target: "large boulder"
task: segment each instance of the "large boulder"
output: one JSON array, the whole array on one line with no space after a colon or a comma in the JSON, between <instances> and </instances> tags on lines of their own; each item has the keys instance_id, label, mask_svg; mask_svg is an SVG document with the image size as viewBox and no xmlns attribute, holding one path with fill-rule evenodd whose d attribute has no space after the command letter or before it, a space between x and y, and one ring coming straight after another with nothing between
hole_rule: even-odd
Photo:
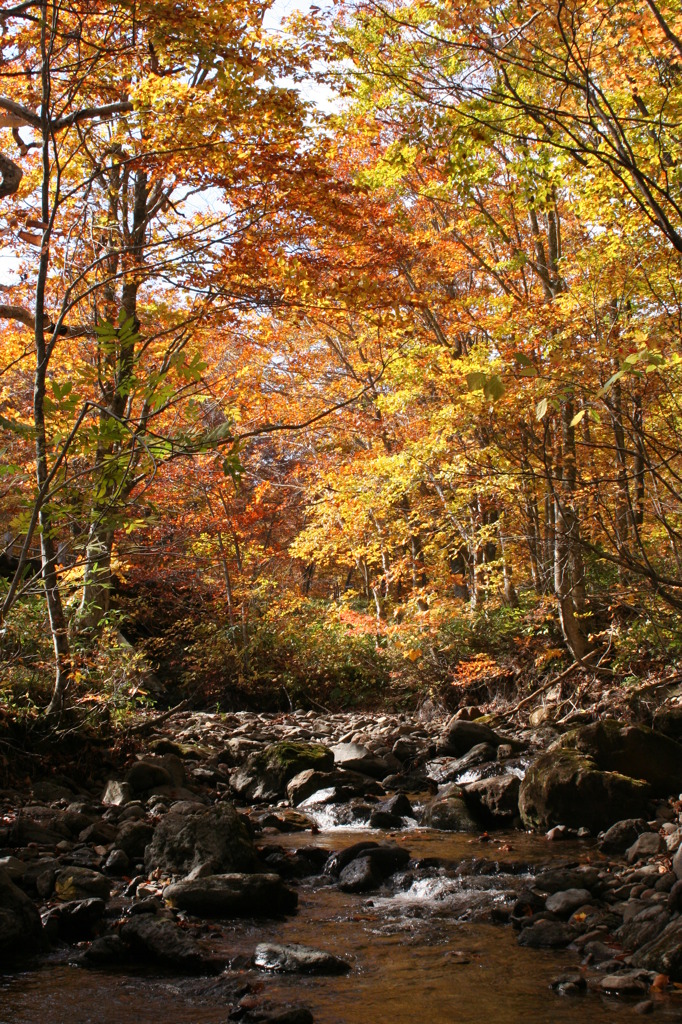
<instances>
[{"instance_id":1,"label":"large boulder","mask_svg":"<svg viewBox=\"0 0 682 1024\"><path fill-rule=\"evenodd\" d=\"M674 982L682 982L682 917L677 917L668 924L657 936L637 950L632 960L636 966L667 975Z\"/></svg>"},{"instance_id":2,"label":"large boulder","mask_svg":"<svg viewBox=\"0 0 682 1024\"><path fill-rule=\"evenodd\" d=\"M509 774L483 779L467 784L463 787L465 800L475 815L488 824L499 826L512 823L519 814L519 802L520 780L517 775Z\"/></svg>"},{"instance_id":3,"label":"large boulder","mask_svg":"<svg viewBox=\"0 0 682 1024\"><path fill-rule=\"evenodd\" d=\"M485 743L495 748L505 741L487 725L483 723L466 721L462 719L452 718L447 724L439 739L437 749L439 754L460 757L468 753L474 746Z\"/></svg>"},{"instance_id":4,"label":"large boulder","mask_svg":"<svg viewBox=\"0 0 682 1024\"><path fill-rule=\"evenodd\" d=\"M519 808L525 827L543 829L561 824L576 828L585 827L597 832L624 818L645 817L651 788L647 782L629 777L614 771L601 771L593 758L575 749L565 748L558 744L554 744L535 760L528 770L519 790Z\"/></svg>"},{"instance_id":5,"label":"large boulder","mask_svg":"<svg viewBox=\"0 0 682 1024\"><path fill-rule=\"evenodd\" d=\"M474 818L464 798L464 791L459 787L453 784L446 788L441 794L425 805L422 811L420 824L442 831L454 831L471 832L478 831L480 827L478 822Z\"/></svg>"},{"instance_id":6,"label":"large boulder","mask_svg":"<svg viewBox=\"0 0 682 1024\"><path fill-rule=\"evenodd\" d=\"M327 772L334 767L334 755L329 748L321 744L286 741L282 741L268 746L251 754L243 767L235 771L231 778L231 786L237 795L247 801L271 801L281 798L285 793L287 783L297 775L307 769L314 769L320 772Z\"/></svg>"},{"instance_id":7,"label":"large boulder","mask_svg":"<svg viewBox=\"0 0 682 1024\"><path fill-rule=\"evenodd\" d=\"M297 904L297 894L284 886L278 874L255 874L232 873L206 876L198 879L187 879L166 887L163 899L172 907L202 917L228 918L242 916L277 916L294 911Z\"/></svg>"},{"instance_id":8,"label":"large boulder","mask_svg":"<svg viewBox=\"0 0 682 1024\"><path fill-rule=\"evenodd\" d=\"M120 937L131 950L137 960L149 961L190 973L204 970L212 964L194 940L173 922L164 918L150 915L137 915L124 923L120 930Z\"/></svg>"},{"instance_id":9,"label":"large boulder","mask_svg":"<svg viewBox=\"0 0 682 1024\"><path fill-rule=\"evenodd\" d=\"M649 783L653 796L667 796L682 791L682 745L669 737L641 725L623 725L614 720L608 720L580 727L565 734L550 748L575 750L592 758L600 771L613 772Z\"/></svg>"},{"instance_id":10,"label":"large boulder","mask_svg":"<svg viewBox=\"0 0 682 1024\"><path fill-rule=\"evenodd\" d=\"M145 853L145 865L148 871L159 868L170 873L185 874L200 868L215 873L252 871L256 864L256 853L248 825L231 804L225 802L212 807L186 804L184 809L176 811L172 808L157 826Z\"/></svg>"},{"instance_id":11,"label":"large boulder","mask_svg":"<svg viewBox=\"0 0 682 1024\"><path fill-rule=\"evenodd\" d=\"M40 915L30 898L15 885L4 870L0 870L0 959L6 961L36 953L43 947L43 931Z\"/></svg>"}]
</instances>

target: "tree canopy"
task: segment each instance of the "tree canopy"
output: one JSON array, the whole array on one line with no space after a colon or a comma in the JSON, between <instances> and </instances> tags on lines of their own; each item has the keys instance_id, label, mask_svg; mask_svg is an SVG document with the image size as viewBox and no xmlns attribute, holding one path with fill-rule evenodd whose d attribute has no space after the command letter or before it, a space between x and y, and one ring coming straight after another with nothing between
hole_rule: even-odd
<instances>
[{"instance_id":1,"label":"tree canopy","mask_svg":"<svg viewBox=\"0 0 682 1024\"><path fill-rule=\"evenodd\" d=\"M261 681L287 697L311 695L316 677L342 700L365 686L442 685L478 674L502 628L505 665L542 664L555 653L597 671L641 677L655 659L675 663L682 603L681 318L682 314L682 13L676 0L467 2L455 6L435 0L345 0L296 15L281 33L265 30L263 2L169 3L25 0L0 12L0 226L13 269L0 294L0 493L5 521L2 598L7 641L8 687L16 694L41 658L25 638L46 615L57 667L48 709L61 711L68 696L106 687L112 630L134 638L149 661L208 694ZM335 92L331 113L312 104L300 84L317 79Z\"/></svg>"}]
</instances>

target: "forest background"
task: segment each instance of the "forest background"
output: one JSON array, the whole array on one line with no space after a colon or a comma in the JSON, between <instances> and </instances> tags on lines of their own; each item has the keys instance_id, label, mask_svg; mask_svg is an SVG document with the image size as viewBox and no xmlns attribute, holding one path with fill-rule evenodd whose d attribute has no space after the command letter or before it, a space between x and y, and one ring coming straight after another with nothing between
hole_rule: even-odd
<instances>
[{"instance_id":1,"label":"forest background","mask_svg":"<svg viewBox=\"0 0 682 1024\"><path fill-rule=\"evenodd\" d=\"M0 11L0 226L10 269L0 284L0 500L3 522L0 698L6 715L61 714L65 706L114 713L182 698L212 706L412 706L423 700L530 688L568 667L621 688L674 674L682 646L682 410L680 406L682 284L682 10L678 0L516 0L512 3L358 0L306 8L275 32L264 2L24 0Z\"/></svg>"}]
</instances>

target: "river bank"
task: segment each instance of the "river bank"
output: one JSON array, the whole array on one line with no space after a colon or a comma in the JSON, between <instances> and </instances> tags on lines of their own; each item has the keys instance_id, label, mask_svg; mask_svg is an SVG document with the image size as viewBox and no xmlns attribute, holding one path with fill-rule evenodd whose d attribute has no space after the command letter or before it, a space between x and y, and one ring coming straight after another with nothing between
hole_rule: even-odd
<instances>
[{"instance_id":1,"label":"river bank","mask_svg":"<svg viewBox=\"0 0 682 1024\"><path fill-rule=\"evenodd\" d=\"M126 764L103 758L101 778L88 766L88 777L36 774L23 786L2 791L0 929L5 974L2 983L6 1021L34 1021L40 1005L54 1021L189 1019L271 1021L283 1024L417 1020L427 1011L432 1021L460 1020L544 1020L551 998L553 1020L577 1020L589 1000L590 1020L613 1020L636 1010L678 1019L682 1009L675 985L682 980L682 868L680 803L682 768L678 712L673 704L654 729L609 721L565 727L477 718L478 709L462 709L456 716L293 713L286 715L176 713L150 730Z\"/></svg>"}]
</instances>

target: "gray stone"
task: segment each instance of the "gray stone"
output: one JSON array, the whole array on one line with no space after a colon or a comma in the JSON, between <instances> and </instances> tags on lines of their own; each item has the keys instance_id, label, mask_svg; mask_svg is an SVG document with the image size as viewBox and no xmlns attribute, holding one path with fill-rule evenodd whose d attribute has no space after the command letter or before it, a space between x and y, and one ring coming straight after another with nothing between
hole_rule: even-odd
<instances>
[{"instance_id":1,"label":"gray stone","mask_svg":"<svg viewBox=\"0 0 682 1024\"><path fill-rule=\"evenodd\" d=\"M105 876L98 872L84 867L72 866L61 870L57 873L55 883L55 893L60 900L67 901L81 900L92 898L108 899L111 891L111 883Z\"/></svg>"},{"instance_id":2,"label":"gray stone","mask_svg":"<svg viewBox=\"0 0 682 1024\"><path fill-rule=\"evenodd\" d=\"M339 886L342 891L353 893L367 892L379 887L383 880L382 875L369 856L360 856L341 870L339 877Z\"/></svg>"},{"instance_id":3,"label":"gray stone","mask_svg":"<svg viewBox=\"0 0 682 1024\"><path fill-rule=\"evenodd\" d=\"M581 889L573 888L551 894L547 899L545 906L547 910L560 917L568 918L578 909L582 906L592 902L592 897L590 892L586 889Z\"/></svg>"},{"instance_id":4,"label":"gray stone","mask_svg":"<svg viewBox=\"0 0 682 1024\"><path fill-rule=\"evenodd\" d=\"M633 844L640 835L649 831L648 822L643 818L632 818L616 822L599 837L598 844L601 851L608 854L622 854Z\"/></svg>"},{"instance_id":5,"label":"gray stone","mask_svg":"<svg viewBox=\"0 0 682 1024\"><path fill-rule=\"evenodd\" d=\"M307 946L294 944L276 944L262 943L257 946L254 958L254 965L260 969L284 973L291 973L337 975L350 971L350 964L345 960L330 953Z\"/></svg>"},{"instance_id":6,"label":"gray stone","mask_svg":"<svg viewBox=\"0 0 682 1024\"><path fill-rule=\"evenodd\" d=\"M584 826L595 832L626 817L643 817L648 807L650 788L647 783L610 771L601 771L592 757L573 749L567 749L554 744L533 762L521 784L519 796L519 805L523 823L530 828L546 828L561 824L574 828Z\"/></svg>"},{"instance_id":7,"label":"gray stone","mask_svg":"<svg viewBox=\"0 0 682 1024\"><path fill-rule=\"evenodd\" d=\"M193 972L204 969L210 963L196 942L171 921L165 918L146 915L140 915L131 918L123 924L119 933L121 938L130 948L137 958L167 965L175 969Z\"/></svg>"},{"instance_id":8,"label":"gray stone","mask_svg":"<svg viewBox=\"0 0 682 1024\"><path fill-rule=\"evenodd\" d=\"M173 786L172 776L165 766L155 760L143 759L134 763L126 774L126 781L134 793L140 793L161 786Z\"/></svg>"},{"instance_id":9,"label":"gray stone","mask_svg":"<svg viewBox=\"0 0 682 1024\"><path fill-rule=\"evenodd\" d=\"M159 868L164 871L186 875L195 868L206 865L214 874L236 871L249 871L254 869L256 862L256 853L248 826L230 803L225 802L212 807L190 804L188 809L180 811L173 808L156 827L153 837L145 852L145 865L149 871Z\"/></svg>"},{"instance_id":10,"label":"gray stone","mask_svg":"<svg viewBox=\"0 0 682 1024\"><path fill-rule=\"evenodd\" d=\"M629 863L635 863L636 861L648 859L655 856L661 852L664 847L663 839L657 832L643 832L627 850L626 856Z\"/></svg>"},{"instance_id":11,"label":"gray stone","mask_svg":"<svg viewBox=\"0 0 682 1024\"><path fill-rule=\"evenodd\" d=\"M391 770L385 759L374 755L364 744L352 743L340 743L331 747L335 765L345 770L361 773L380 780L386 777Z\"/></svg>"},{"instance_id":12,"label":"gray stone","mask_svg":"<svg viewBox=\"0 0 682 1024\"><path fill-rule=\"evenodd\" d=\"M677 917L666 926L663 931L634 953L633 960L636 965L645 969L668 975L673 982L682 982L682 917Z\"/></svg>"},{"instance_id":13,"label":"gray stone","mask_svg":"<svg viewBox=\"0 0 682 1024\"><path fill-rule=\"evenodd\" d=\"M509 823L519 815L519 800L520 780L516 775L508 774L485 779L481 779L463 786L466 801L473 810L475 814L496 824Z\"/></svg>"},{"instance_id":14,"label":"gray stone","mask_svg":"<svg viewBox=\"0 0 682 1024\"><path fill-rule=\"evenodd\" d=\"M634 901L630 906L631 914L625 913L623 923L615 932L615 938L627 949L636 949L655 939L668 925L670 918L667 908L659 903L640 903Z\"/></svg>"},{"instance_id":15,"label":"gray stone","mask_svg":"<svg viewBox=\"0 0 682 1024\"><path fill-rule=\"evenodd\" d=\"M564 948L569 945L573 938L573 933L569 926L562 922L545 919L541 919L522 929L518 937L518 944L525 947L537 949L543 949Z\"/></svg>"},{"instance_id":16,"label":"gray stone","mask_svg":"<svg viewBox=\"0 0 682 1024\"><path fill-rule=\"evenodd\" d=\"M672 868L675 874L678 879L682 879L682 845L676 852L673 858L672 863Z\"/></svg>"},{"instance_id":17,"label":"gray stone","mask_svg":"<svg viewBox=\"0 0 682 1024\"><path fill-rule=\"evenodd\" d=\"M154 827L140 820L130 820L124 822L117 831L114 841L117 848L123 850L130 860L136 861L144 858L146 846L151 842L154 832Z\"/></svg>"},{"instance_id":18,"label":"gray stone","mask_svg":"<svg viewBox=\"0 0 682 1024\"><path fill-rule=\"evenodd\" d=\"M73 943L91 939L94 931L103 917L106 905L104 900L99 898L88 899L68 902L56 907L54 912L57 916L58 930L59 937L67 942Z\"/></svg>"},{"instance_id":19,"label":"gray stone","mask_svg":"<svg viewBox=\"0 0 682 1024\"><path fill-rule=\"evenodd\" d=\"M4 871L12 882L22 879L27 870L27 864L19 858L9 855L0 858L0 871Z\"/></svg>"},{"instance_id":20,"label":"gray stone","mask_svg":"<svg viewBox=\"0 0 682 1024\"><path fill-rule=\"evenodd\" d=\"M642 725L624 725L614 720L606 719L600 722L580 727L567 733L557 741L557 747L576 750L592 758L601 771L618 773L625 776L647 782L654 796L667 796L682 790L682 745L670 738Z\"/></svg>"},{"instance_id":21,"label":"gray stone","mask_svg":"<svg viewBox=\"0 0 682 1024\"><path fill-rule=\"evenodd\" d=\"M451 831L474 832L479 830L479 826L472 816L470 811L463 797L463 790L451 786L447 795L441 796L428 803L423 809L421 817L421 823L429 827L443 831Z\"/></svg>"},{"instance_id":22,"label":"gray stone","mask_svg":"<svg viewBox=\"0 0 682 1024\"><path fill-rule=\"evenodd\" d=\"M484 743L496 748L504 740L488 726L482 723L472 722L452 718L447 724L438 742L438 753L460 757L468 753L475 745Z\"/></svg>"},{"instance_id":23,"label":"gray stone","mask_svg":"<svg viewBox=\"0 0 682 1024\"><path fill-rule=\"evenodd\" d=\"M205 876L201 878L186 880L167 886L163 894L164 900L171 906L200 917L277 916L294 911L297 904L297 894L284 885L278 874L255 874L231 873Z\"/></svg>"},{"instance_id":24,"label":"gray stone","mask_svg":"<svg viewBox=\"0 0 682 1024\"><path fill-rule=\"evenodd\" d=\"M285 794L287 783L296 776L307 769L314 769L320 772L326 772L334 768L334 754L325 745L287 741L282 741L268 746L249 755L245 765L232 774L230 781L233 791L246 801L271 801L279 799Z\"/></svg>"},{"instance_id":25,"label":"gray stone","mask_svg":"<svg viewBox=\"0 0 682 1024\"><path fill-rule=\"evenodd\" d=\"M126 782L115 780L109 780L106 785L102 798L102 803L106 805L117 806L125 805L133 799L133 791L131 786Z\"/></svg>"},{"instance_id":26,"label":"gray stone","mask_svg":"<svg viewBox=\"0 0 682 1024\"><path fill-rule=\"evenodd\" d=\"M626 971L621 973L605 975L598 983L598 988L603 992L618 996L629 996L638 995L647 992L650 984L648 974L641 971Z\"/></svg>"}]
</instances>

